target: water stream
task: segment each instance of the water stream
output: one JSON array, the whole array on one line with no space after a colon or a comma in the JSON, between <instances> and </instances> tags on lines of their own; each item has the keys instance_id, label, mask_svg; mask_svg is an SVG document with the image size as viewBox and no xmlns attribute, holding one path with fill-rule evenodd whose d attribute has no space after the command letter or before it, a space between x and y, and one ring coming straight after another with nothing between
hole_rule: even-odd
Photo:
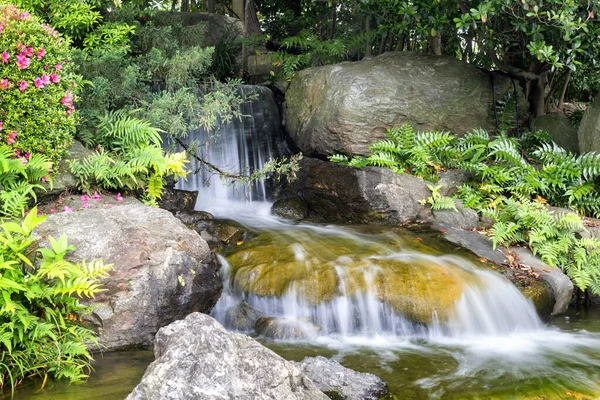
<instances>
[{"instance_id":1,"label":"water stream","mask_svg":"<svg viewBox=\"0 0 600 400\"><path fill-rule=\"evenodd\" d=\"M293 224L270 215L270 204L264 201L266 190L263 183L255 184L252 193L233 187L223 187L215 176L202 172L180 184L180 188L200 191L197 207L220 217L234 219L249 229L248 239L221 256L224 293L212 313L217 320L234 330L237 322L232 313L242 300L268 320L264 336L245 330L286 359L299 360L306 356L322 355L333 358L350 368L376 374L387 382L392 393L399 399L528 399L600 398L600 313L578 314L573 310L549 324L541 322L532 303L502 275L486 266L471 255L425 232L395 231L388 228L361 226L333 226L313 224ZM211 162L234 171L257 167L272 156L279 123L277 110L270 93L262 88L245 88L258 91L261 101L253 104L244 112L256 116L253 121L235 122L221 130L217 145L208 147L204 156ZM153 360L148 351L108 355L96 363L96 372L87 384L79 387L53 383L39 393L32 384L19 390L15 399L122 399L141 379L141 367ZM112 386L108 393L97 389ZM197 132L198 138L204 140L204 133Z\"/></svg>"}]
</instances>

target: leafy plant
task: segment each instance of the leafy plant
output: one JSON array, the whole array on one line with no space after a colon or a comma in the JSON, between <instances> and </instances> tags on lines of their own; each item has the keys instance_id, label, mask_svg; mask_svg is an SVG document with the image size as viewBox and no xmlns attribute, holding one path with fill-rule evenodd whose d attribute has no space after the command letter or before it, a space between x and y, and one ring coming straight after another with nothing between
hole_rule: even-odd
<instances>
[{"instance_id":1,"label":"leafy plant","mask_svg":"<svg viewBox=\"0 0 600 400\"><path fill-rule=\"evenodd\" d=\"M75 247L69 246L64 235L58 240L50 238L50 247L36 250L36 242L31 236L33 229L45 219L33 208L20 224L8 221L0 225L0 321L0 389L10 386L12 390L27 377L38 376L43 379L43 386L48 378L67 379L74 382L84 379L92 358L87 349L87 343L95 341L95 333L80 322L82 316L89 312L90 308L79 303L80 297L91 297L103 290L98 283L99 279L107 275L110 265L105 265L99 260L74 264L64 259L66 254Z\"/></svg>"},{"instance_id":2,"label":"leafy plant","mask_svg":"<svg viewBox=\"0 0 600 400\"><path fill-rule=\"evenodd\" d=\"M428 204L430 205L432 210L436 211L443 210L456 210L455 200L453 198L441 195L439 192L441 186L427 185L431 192L431 196L418 202L423 205Z\"/></svg>"},{"instance_id":3,"label":"leafy plant","mask_svg":"<svg viewBox=\"0 0 600 400\"><path fill-rule=\"evenodd\" d=\"M0 90L2 101L0 121L0 130L4 133L3 141L15 149L23 153L28 152L34 154L44 153L53 161L60 159L72 141L77 115L74 106L79 79L75 72L75 67L71 62L71 49L68 41L63 39L55 30L27 12L22 12L13 5L0 5L0 50L2 61L2 75L0 79Z\"/></svg>"},{"instance_id":4,"label":"leafy plant","mask_svg":"<svg viewBox=\"0 0 600 400\"><path fill-rule=\"evenodd\" d=\"M184 168L187 161L185 152L170 154L165 154L162 147L161 131L153 127L147 122L134 117L132 113L122 110L108 113L100 120L96 134L96 140L90 144L100 149L91 156L81 161L71 160L71 171L80 180L80 186L84 191L89 192L94 188L98 189L129 190L143 190L145 202L152 205L156 205L156 200L162 196L164 181L167 176L180 177L185 177L187 173Z\"/></svg>"},{"instance_id":5,"label":"leafy plant","mask_svg":"<svg viewBox=\"0 0 600 400\"><path fill-rule=\"evenodd\" d=\"M15 217L22 216L27 208L31 199L36 199L36 195L34 189L44 189L41 185L42 181L50 180L50 173L52 164L44 154L22 154L18 153L12 148L4 144L0 144L0 185L2 188L0 191L0 214L6 216Z\"/></svg>"}]
</instances>

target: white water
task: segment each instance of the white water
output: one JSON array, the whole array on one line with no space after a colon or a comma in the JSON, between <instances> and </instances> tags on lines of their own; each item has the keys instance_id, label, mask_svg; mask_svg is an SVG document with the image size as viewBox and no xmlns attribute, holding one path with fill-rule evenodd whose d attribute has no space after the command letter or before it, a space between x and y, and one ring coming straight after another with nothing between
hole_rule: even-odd
<instances>
[{"instance_id":1,"label":"white water","mask_svg":"<svg viewBox=\"0 0 600 400\"><path fill-rule=\"evenodd\" d=\"M382 372L387 370L391 377L401 376L413 367L402 360L416 358L431 372L413 373L416 378L408 385L423 389L429 398L443 398L447 394L460 393L461 387L484 394L487 390L506 386L515 388L513 398L519 398L519 388L537 384L546 387L556 381L558 398L568 389L584 387L597 392L600 375L600 334L581 331L566 331L545 325L539 318L532 304L508 281L498 273L479 269L466 260L455 256L434 256L416 252L392 234L385 237L369 235L344 227L302 224L294 225L270 215L270 204L262 200L266 194L263 182L254 187L255 196L230 187L224 189L217 178L210 176L211 186L205 187L206 174L179 187L200 192L197 208L213 213L217 217L234 219L258 232L267 231L282 239L281 250L288 248L294 253L298 268L310 268L312 257L335 262L335 272L338 278L336 294L332 300L312 305L299 294L302 290L298 283L291 281L282 297L261 297L238 291L228 260L220 256L225 291L211 314L223 323L228 310L243 299L264 315L282 318L287 323L302 325L307 333L304 340L288 342L306 344L336 352L340 361L355 354L374 351ZM425 260L452 270L464 276L467 283L449 318L426 325L417 324L394 312L378 298L375 282L378 270L370 262L361 269L367 283L365 291L348 293L348 285L352 268L356 268L356 254L351 250L342 255L328 250L328 242L343 248L343 241L350 241L372 251L366 259L392 258L417 264ZM220 133L224 144L206 155L212 163L234 170L250 166L258 168L272 155L272 139L266 139L253 123L244 122ZM274 115L272 100L263 93L267 105L248 112L259 115L264 120ZM434 368L428 366L440 358L445 358L444 364Z\"/></svg>"}]
</instances>

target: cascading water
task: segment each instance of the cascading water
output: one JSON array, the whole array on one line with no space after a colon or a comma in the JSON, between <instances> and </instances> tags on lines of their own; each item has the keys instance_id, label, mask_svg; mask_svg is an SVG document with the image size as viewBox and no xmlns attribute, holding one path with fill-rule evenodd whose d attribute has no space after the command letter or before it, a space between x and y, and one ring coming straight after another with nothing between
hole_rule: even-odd
<instances>
[{"instance_id":1,"label":"cascading water","mask_svg":"<svg viewBox=\"0 0 600 400\"><path fill-rule=\"evenodd\" d=\"M476 266L477 261L464 256L444 254L418 240L416 234L363 228L291 224L270 215L270 204L262 201L266 194L263 182L255 185L252 196L238 188L223 187L218 177L202 172L179 187L200 192L197 208L244 224L252 231L251 238L220 258L225 291L211 314L223 324L235 329L232 313L243 304L267 319L262 333L282 340L263 339L264 343L285 357L299 359L304 355L321 354L336 358L349 367L374 373L385 379L398 398L501 398L535 398L560 399L572 396L593 399L600 395L600 334L559 329L545 325L539 318L531 301L525 298L513 284L496 272ZM259 167L273 155L273 138L278 136L279 114L268 89L247 87L241 90L259 93L260 100L245 106L244 113L254 117L223 126L215 144L211 144L203 154L208 161L222 168L234 171ZM196 140L206 140L205 133L197 132Z\"/></svg>"}]
</instances>

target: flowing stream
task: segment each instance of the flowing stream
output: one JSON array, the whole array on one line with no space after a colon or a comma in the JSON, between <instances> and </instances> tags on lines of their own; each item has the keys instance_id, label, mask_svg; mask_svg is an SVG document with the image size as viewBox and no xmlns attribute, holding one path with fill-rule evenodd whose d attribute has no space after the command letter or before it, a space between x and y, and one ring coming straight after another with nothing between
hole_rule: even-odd
<instances>
[{"instance_id":1,"label":"flowing stream","mask_svg":"<svg viewBox=\"0 0 600 400\"><path fill-rule=\"evenodd\" d=\"M378 227L293 224L270 215L270 204L264 201L268 190L262 182L255 185L251 193L236 187L222 186L214 174L201 172L181 184L180 188L200 191L197 207L222 218L234 219L249 230L248 237L221 256L224 292L211 315L231 329L240 329L244 322L236 312L242 305L263 317L261 335L248 328L242 329L287 359L300 360L306 356L323 355L337 360L347 367L376 374L387 382L393 395L400 399L527 399L600 398L600 313L596 310L586 314L573 310L548 324L540 320L532 302L501 274L430 232L415 232ZM273 155L279 126L278 110L268 89L245 87L245 91L258 93L259 101L246 105L244 113L255 117L224 125L216 142L204 150L203 156L210 162L234 172L259 167ZM15 399L121 399L138 383L145 365L152 361L150 352L109 353L96 362L96 372L84 386L75 386L51 382L45 390L37 391L31 383L17 392ZM206 141L206 134L200 131L193 138Z\"/></svg>"}]
</instances>

